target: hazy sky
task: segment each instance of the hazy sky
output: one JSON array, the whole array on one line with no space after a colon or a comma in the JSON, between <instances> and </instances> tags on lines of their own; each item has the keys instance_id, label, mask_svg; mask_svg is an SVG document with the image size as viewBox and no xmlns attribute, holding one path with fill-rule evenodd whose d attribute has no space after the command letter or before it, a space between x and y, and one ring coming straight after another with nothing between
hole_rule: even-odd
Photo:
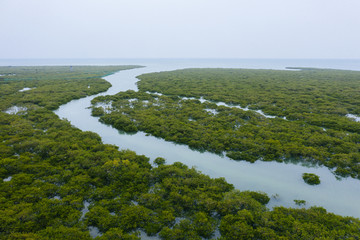
<instances>
[{"instance_id":1,"label":"hazy sky","mask_svg":"<svg viewBox=\"0 0 360 240\"><path fill-rule=\"evenodd\" d=\"M127 0L0 0L0 58L209 58L360 58L360 0Z\"/></svg>"}]
</instances>

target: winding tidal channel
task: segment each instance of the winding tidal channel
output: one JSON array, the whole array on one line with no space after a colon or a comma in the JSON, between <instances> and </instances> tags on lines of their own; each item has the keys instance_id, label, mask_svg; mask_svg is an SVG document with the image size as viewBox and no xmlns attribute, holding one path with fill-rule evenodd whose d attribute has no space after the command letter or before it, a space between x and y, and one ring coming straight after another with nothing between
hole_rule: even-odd
<instances>
[{"instance_id":1,"label":"winding tidal channel","mask_svg":"<svg viewBox=\"0 0 360 240\"><path fill-rule=\"evenodd\" d=\"M62 106L54 112L60 117L70 121L72 125L84 131L91 131L100 135L104 143L116 145L121 149L129 149L146 156L153 160L157 157L164 157L167 163L181 162L189 166L193 166L198 170L213 177L223 177L230 183L240 190L264 191L272 198L268 205L269 208L276 206L296 207L294 200L306 200L306 207L315 206L321 206L331 212L345 216L352 216L360 218L360 181L352 178L337 180L330 170L324 167L314 166L304 166L300 164L290 163L266 162L258 161L252 164L244 161L236 161L207 152L202 153L191 149L184 145L175 144L152 136L147 136L142 131L132 135L121 132L112 127L100 123L97 118L91 116L90 101L95 97L101 95L112 95L121 91L132 90L138 90L136 84L138 80L136 76L146 73L173 70L183 67L155 65L153 66L117 72L104 78L113 85L109 90L103 93L72 101ZM306 172L314 173L320 176L321 184L317 186L310 186L303 182L302 174Z\"/></svg>"}]
</instances>

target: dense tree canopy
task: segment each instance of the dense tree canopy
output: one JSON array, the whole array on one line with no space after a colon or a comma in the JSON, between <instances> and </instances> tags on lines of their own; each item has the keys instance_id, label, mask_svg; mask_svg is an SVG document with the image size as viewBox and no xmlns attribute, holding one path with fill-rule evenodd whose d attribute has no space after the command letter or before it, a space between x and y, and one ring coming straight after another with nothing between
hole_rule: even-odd
<instances>
[{"instance_id":1,"label":"dense tree canopy","mask_svg":"<svg viewBox=\"0 0 360 240\"><path fill-rule=\"evenodd\" d=\"M347 71L306 69L298 71L253 70L234 69L190 69L169 72L153 73L139 76L139 92L129 91L112 96L102 96L93 100L93 115L101 116L99 120L127 132L143 131L166 140L186 144L195 149L224 154L233 159L253 162L259 159L266 161L298 161L315 163L327 166L340 176L360 177L360 123L346 116L346 114L359 114L360 72ZM220 101L225 102L228 106L216 104ZM252 110L235 107L236 103L243 108L247 107ZM102 106L106 103L108 107L106 112ZM266 114L260 114L254 110L261 110ZM267 114L277 117L267 117ZM209 100L204 102L202 98Z\"/></svg>"},{"instance_id":2,"label":"dense tree canopy","mask_svg":"<svg viewBox=\"0 0 360 240\"><path fill-rule=\"evenodd\" d=\"M263 193L237 190L222 178L213 179L181 163L166 165L163 158L155 159L156 167L152 166L146 156L141 156L129 150L120 151L115 146L103 144L98 134L77 130L68 121L59 119L51 110L64 103L62 96L68 99L81 97L88 87L88 78L81 79L83 72L79 70L75 75L77 90L64 88L58 90L58 86L70 80L60 76L63 68L51 67L52 71L47 78L35 80L26 80L6 79L6 83L0 83L1 91L0 105L4 111L13 104L27 106L27 110L10 115L0 110L0 239L92 239L88 229L96 229L100 232L96 239L140 239L139 230L149 235L155 235L162 239L209 239L221 234L221 239L358 239L360 235L360 220L353 218L334 215L319 207L313 207L309 209L295 209L280 207L270 210L265 207L270 198ZM45 91L28 90L26 99L44 99L38 102L23 102L23 92L17 92L26 87L54 89L53 98ZM21 70L13 68L6 73L20 76ZM100 77L105 68L98 67L93 73ZM37 70L40 75L50 69L42 67ZM112 67L111 71L125 69L121 67Z\"/></svg>"},{"instance_id":3,"label":"dense tree canopy","mask_svg":"<svg viewBox=\"0 0 360 240\"><path fill-rule=\"evenodd\" d=\"M303 173L303 176L302 174L303 179L307 184L312 185L316 185L320 184L320 180L319 176L315 175L317 174L309 173Z\"/></svg>"},{"instance_id":4,"label":"dense tree canopy","mask_svg":"<svg viewBox=\"0 0 360 240\"><path fill-rule=\"evenodd\" d=\"M41 106L53 110L57 108L62 104L66 103L72 100L95 94L107 90L112 84L100 78L120 70L132 69L140 66L60 66L52 67L48 66L44 67L18 67L10 66L8 67L0 67L0 102L1 100L0 110L3 111L13 106Z\"/></svg>"}]
</instances>

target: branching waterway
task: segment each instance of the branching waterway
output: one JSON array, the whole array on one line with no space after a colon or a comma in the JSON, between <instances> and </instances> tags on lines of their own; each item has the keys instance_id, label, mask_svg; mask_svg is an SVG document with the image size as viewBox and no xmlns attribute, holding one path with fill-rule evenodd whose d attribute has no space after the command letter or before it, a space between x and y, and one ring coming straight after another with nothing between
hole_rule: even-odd
<instances>
[{"instance_id":1,"label":"branching waterway","mask_svg":"<svg viewBox=\"0 0 360 240\"><path fill-rule=\"evenodd\" d=\"M272 198L267 207L279 206L296 207L294 200L306 200L306 207L315 206L324 206L328 211L342 215L360 217L360 181L352 178L337 180L330 170L324 167L314 166L305 166L295 163L264 162L258 161L252 164L244 161L236 161L214 154L206 152L202 153L191 149L184 145L175 144L152 136L147 136L142 132L131 134L122 133L115 129L99 122L97 118L91 116L90 101L95 97L101 95L113 95L120 91L137 90L136 84L138 80L136 76L146 73L179 69L187 66L154 65L150 67L121 71L105 78L113 85L107 92L73 101L61 106L55 113L61 118L65 118L70 121L72 125L82 130L95 132L101 136L104 143L117 145L122 149L129 149L146 156L153 160L157 157L164 157L169 164L176 162L181 162L189 166L193 166L198 170L213 177L223 177L237 188L241 190L265 191ZM302 175L305 171L319 175L322 183L317 186L310 186L303 182Z\"/></svg>"}]
</instances>

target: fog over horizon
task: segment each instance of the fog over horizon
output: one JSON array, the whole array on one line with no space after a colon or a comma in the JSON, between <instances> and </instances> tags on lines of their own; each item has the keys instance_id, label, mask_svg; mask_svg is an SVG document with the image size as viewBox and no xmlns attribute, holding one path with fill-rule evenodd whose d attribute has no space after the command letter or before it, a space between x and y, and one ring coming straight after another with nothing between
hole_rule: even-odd
<instances>
[{"instance_id":1,"label":"fog over horizon","mask_svg":"<svg viewBox=\"0 0 360 240\"><path fill-rule=\"evenodd\" d=\"M291 1L285 0L224 0L172 0L134 0L130 1L116 0L79 0L75 1L63 0L0 0L1 13L0 18L1 37L0 42L0 59L27 58L186 58L239 58L272 59L276 58L289 59L322 59L326 58L355 59L360 58L360 13L360 1L356 0L295 0Z\"/></svg>"}]
</instances>

